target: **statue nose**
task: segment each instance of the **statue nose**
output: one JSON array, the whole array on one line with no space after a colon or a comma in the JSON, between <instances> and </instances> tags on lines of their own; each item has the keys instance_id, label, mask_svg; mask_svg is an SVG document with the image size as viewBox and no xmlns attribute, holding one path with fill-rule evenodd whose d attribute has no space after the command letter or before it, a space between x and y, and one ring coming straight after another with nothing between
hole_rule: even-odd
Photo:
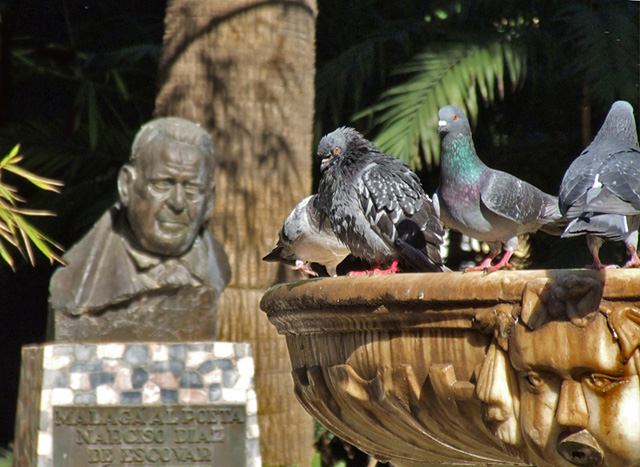
<instances>
[{"instance_id":1,"label":"statue nose","mask_svg":"<svg viewBox=\"0 0 640 467\"><path fill-rule=\"evenodd\" d=\"M179 184L176 184L173 188L168 199L168 203L171 208L176 211L180 211L180 210L184 209L185 203L185 196L183 187Z\"/></svg>"},{"instance_id":2,"label":"statue nose","mask_svg":"<svg viewBox=\"0 0 640 467\"><path fill-rule=\"evenodd\" d=\"M580 430L580 431L572 433L560 438L557 444L557 451L563 458L572 464L577 466L594 467L600 466L604 458L604 454L602 450L599 446L596 439L586 430Z\"/></svg>"}]
</instances>

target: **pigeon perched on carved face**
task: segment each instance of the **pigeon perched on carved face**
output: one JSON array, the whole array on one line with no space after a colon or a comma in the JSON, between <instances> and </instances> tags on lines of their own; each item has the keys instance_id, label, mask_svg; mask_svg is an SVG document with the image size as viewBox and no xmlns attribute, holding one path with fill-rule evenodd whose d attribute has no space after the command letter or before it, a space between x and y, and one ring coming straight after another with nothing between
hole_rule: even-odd
<instances>
[{"instance_id":1,"label":"pigeon perched on carved face","mask_svg":"<svg viewBox=\"0 0 640 467\"><path fill-rule=\"evenodd\" d=\"M563 234L563 238L586 235L587 243L593 258L593 264L589 266L598 269L609 266L602 264L599 258L599 250L605 240L624 241L631 256L625 267L640 267L640 259L637 254L638 230L640 223L640 151L632 105L625 101L617 101L612 106L601 128L589 146L577 157L566 171L560 186L559 205L561 212L570 222Z\"/></svg>"},{"instance_id":2,"label":"pigeon perched on carved face","mask_svg":"<svg viewBox=\"0 0 640 467\"><path fill-rule=\"evenodd\" d=\"M372 270L365 273L386 273L398 270L416 272L440 271L444 268L439 249L443 241L444 232L430 199L423 189L419 179L406 163L384 153L353 128L341 127L321 138L317 153L321 160L321 177L318 193L318 208L328 216L335 234L350 250L353 255L373 265ZM388 265L390 269L379 269L382 264Z\"/></svg>"},{"instance_id":3,"label":"pigeon perched on carved face","mask_svg":"<svg viewBox=\"0 0 640 467\"><path fill-rule=\"evenodd\" d=\"M469 123L463 111L458 106L448 105L439 110L438 132L443 135L442 142L440 183L434 195L434 203L445 226L488 244L490 248L489 254L481 264L467 269L493 271L510 266L509 261L518 244L518 236L540 230L559 236L563 230L562 217L557 206L557 198L510 174L489 168L481 161L476 152ZM501 251L504 246L505 252L501 260L492 267L491 262Z\"/></svg>"},{"instance_id":4,"label":"pigeon perched on carved face","mask_svg":"<svg viewBox=\"0 0 640 467\"><path fill-rule=\"evenodd\" d=\"M316 208L317 195L310 195L302 200L290 213L279 233L279 239L273 251L264 257L263 261L278 261L292 266L292 268L313 276L319 275L310 267L310 263L317 263L325 267L329 276L336 276L336 268L350 253L348 248L336 237L326 216Z\"/></svg>"}]
</instances>

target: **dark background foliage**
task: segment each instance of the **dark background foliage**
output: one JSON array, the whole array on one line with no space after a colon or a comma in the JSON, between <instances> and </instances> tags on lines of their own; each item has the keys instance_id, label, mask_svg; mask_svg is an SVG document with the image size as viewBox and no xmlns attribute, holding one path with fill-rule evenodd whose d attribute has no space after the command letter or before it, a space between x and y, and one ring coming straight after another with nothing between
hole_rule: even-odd
<instances>
[{"instance_id":1,"label":"dark background foliage","mask_svg":"<svg viewBox=\"0 0 640 467\"><path fill-rule=\"evenodd\" d=\"M640 102L638 84L638 2L619 0L496 0L363 1L318 0L315 139L343 124L355 127L386 150L406 160L417 170L429 194L438 184L439 141L435 132L438 106L451 102L467 109L473 125L477 152L488 165L514 174L555 195L564 171L595 134L614 100L627 99L638 112ZM156 90L157 63L161 45L165 2L154 0L99 0L73 1L19 0L0 2L0 154L4 155L17 143L22 143L25 169L66 183L61 194L40 193L30 187L19 185L31 208L53 210L58 217L34 219L34 224L68 249L116 198L115 179L119 167L127 159L132 137L141 124L151 118ZM0 299L2 366L6 381L0 392L1 446L12 440L21 345L45 339L48 280L54 268L43 259L35 269L21 262L15 273L0 264ZM532 238L520 263L531 268L579 267L591 261L583 239L566 241L540 234ZM336 441L321 436L318 446L323 446L326 465L348 457L354 465L364 460L354 451L341 445L331 454ZM462 262L478 260L479 253L460 249L460 236L452 233L449 264L455 270ZM625 251L617 245L605 245L603 261L623 262Z\"/></svg>"}]
</instances>

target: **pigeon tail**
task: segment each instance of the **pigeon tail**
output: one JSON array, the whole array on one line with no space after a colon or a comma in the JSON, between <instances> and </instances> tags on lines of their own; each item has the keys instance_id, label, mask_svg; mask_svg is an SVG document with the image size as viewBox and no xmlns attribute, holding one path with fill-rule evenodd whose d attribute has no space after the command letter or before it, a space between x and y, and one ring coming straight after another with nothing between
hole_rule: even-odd
<instances>
[{"instance_id":1,"label":"pigeon tail","mask_svg":"<svg viewBox=\"0 0 640 467\"><path fill-rule=\"evenodd\" d=\"M284 251L284 246L276 246L271 252L262 258L262 261L269 262L281 262L288 265L295 265L295 259L289 259Z\"/></svg>"},{"instance_id":2,"label":"pigeon tail","mask_svg":"<svg viewBox=\"0 0 640 467\"><path fill-rule=\"evenodd\" d=\"M585 235L591 235L614 241L625 241L629 235L630 231L628 222L626 216L610 214L597 214L587 217L580 217L570 221L561 237L564 238L570 238Z\"/></svg>"},{"instance_id":3,"label":"pigeon tail","mask_svg":"<svg viewBox=\"0 0 640 467\"><path fill-rule=\"evenodd\" d=\"M396 248L401 269L406 272L439 272L445 270L440 256L439 248L433 245L429 245L423 249L416 248L401 238L397 238L394 244Z\"/></svg>"}]
</instances>

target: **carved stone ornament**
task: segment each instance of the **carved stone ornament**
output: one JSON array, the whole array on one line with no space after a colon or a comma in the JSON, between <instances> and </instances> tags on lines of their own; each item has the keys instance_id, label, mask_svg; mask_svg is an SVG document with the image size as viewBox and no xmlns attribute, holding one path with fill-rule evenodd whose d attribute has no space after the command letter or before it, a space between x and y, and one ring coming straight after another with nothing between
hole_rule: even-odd
<instances>
[{"instance_id":1,"label":"carved stone ornament","mask_svg":"<svg viewBox=\"0 0 640 467\"><path fill-rule=\"evenodd\" d=\"M568 270L499 271L491 274L462 273L402 274L389 276L321 278L277 285L266 292L260 304L271 322L287 338L297 398L309 413L333 433L379 459L397 466L445 465L640 466L640 382L638 378L640 334L640 271L623 269L597 271L578 269Z\"/></svg>"}]
</instances>

